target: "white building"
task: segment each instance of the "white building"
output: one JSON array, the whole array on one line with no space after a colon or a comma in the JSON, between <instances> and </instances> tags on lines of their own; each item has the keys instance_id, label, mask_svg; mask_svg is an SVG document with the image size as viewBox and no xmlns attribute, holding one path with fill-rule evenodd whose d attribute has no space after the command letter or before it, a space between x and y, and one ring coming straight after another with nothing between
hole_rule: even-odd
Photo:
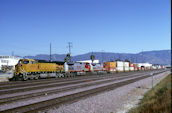
<instances>
[{"instance_id":1,"label":"white building","mask_svg":"<svg viewBox=\"0 0 172 113\"><path fill-rule=\"evenodd\" d=\"M152 64L148 63L137 63L138 67L152 67Z\"/></svg>"},{"instance_id":2,"label":"white building","mask_svg":"<svg viewBox=\"0 0 172 113\"><path fill-rule=\"evenodd\" d=\"M4 66L13 66L13 70L15 67L15 66L21 58L13 56L4 56L0 55L0 69L1 71L1 67Z\"/></svg>"},{"instance_id":3,"label":"white building","mask_svg":"<svg viewBox=\"0 0 172 113\"><path fill-rule=\"evenodd\" d=\"M77 61L75 62L87 63L92 63L92 60L86 60L82 61ZM99 63L99 60L94 60L93 63Z\"/></svg>"}]
</instances>

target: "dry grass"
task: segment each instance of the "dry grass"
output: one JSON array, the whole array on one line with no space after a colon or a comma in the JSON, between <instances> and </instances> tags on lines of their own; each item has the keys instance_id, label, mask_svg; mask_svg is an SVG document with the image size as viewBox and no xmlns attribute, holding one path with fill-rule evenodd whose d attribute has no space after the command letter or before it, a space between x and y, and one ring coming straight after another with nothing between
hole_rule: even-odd
<instances>
[{"instance_id":1,"label":"dry grass","mask_svg":"<svg viewBox=\"0 0 172 113\"><path fill-rule=\"evenodd\" d=\"M128 113L171 113L171 75L169 75L164 79L151 90L146 93L143 99L139 104L137 108L135 108L131 109Z\"/></svg>"}]
</instances>

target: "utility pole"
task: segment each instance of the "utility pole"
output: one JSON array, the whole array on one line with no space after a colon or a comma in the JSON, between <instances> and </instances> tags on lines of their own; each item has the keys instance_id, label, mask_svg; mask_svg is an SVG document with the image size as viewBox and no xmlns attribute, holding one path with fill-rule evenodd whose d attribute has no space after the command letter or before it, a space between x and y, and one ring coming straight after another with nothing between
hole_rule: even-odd
<instances>
[{"instance_id":1,"label":"utility pole","mask_svg":"<svg viewBox=\"0 0 172 113\"><path fill-rule=\"evenodd\" d=\"M71 61L71 54L72 42L68 42L68 46L67 46L69 50L69 54L70 58L69 56L69 61Z\"/></svg>"},{"instance_id":2,"label":"utility pole","mask_svg":"<svg viewBox=\"0 0 172 113\"><path fill-rule=\"evenodd\" d=\"M71 54L72 42L68 42L69 54Z\"/></svg>"},{"instance_id":3,"label":"utility pole","mask_svg":"<svg viewBox=\"0 0 172 113\"><path fill-rule=\"evenodd\" d=\"M50 45L50 63L52 61L51 54L51 42Z\"/></svg>"},{"instance_id":4,"label":"utility pole","mask_svg":"<svg viewBox=\"0 0 172 113\"><path fill-rule=\"evenodd\" d=\"M91 61L92 59L92 64L94 62L95 58L94 53L93 55L93 51L91 55L90 56Z\"/></svg>"}]
</instances>

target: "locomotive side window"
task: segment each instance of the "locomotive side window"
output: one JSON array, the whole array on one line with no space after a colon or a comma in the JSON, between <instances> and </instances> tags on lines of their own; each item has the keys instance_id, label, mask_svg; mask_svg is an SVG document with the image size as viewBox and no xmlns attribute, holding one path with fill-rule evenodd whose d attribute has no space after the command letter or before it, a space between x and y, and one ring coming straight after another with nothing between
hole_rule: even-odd
<instances>
[{"instance_id":1,"label":"locomotive side window","mask_svg":"<svg viewBox=\"0 0 172 113\"><path fill-rule=\"evenodd\" d=\"M23 64L28 64L30 62L28 61L23 61Z\"/></svg>"},{"instance_id":2,"label":"locomotive side window","mask_svg":"<svg viewBox=\"0 0 172 113\"><path fill-rule=\"evenodd\" d=\"M31 64L34 64L36 62L32 61L31 60Z\"/></svg>"}]
</instances>

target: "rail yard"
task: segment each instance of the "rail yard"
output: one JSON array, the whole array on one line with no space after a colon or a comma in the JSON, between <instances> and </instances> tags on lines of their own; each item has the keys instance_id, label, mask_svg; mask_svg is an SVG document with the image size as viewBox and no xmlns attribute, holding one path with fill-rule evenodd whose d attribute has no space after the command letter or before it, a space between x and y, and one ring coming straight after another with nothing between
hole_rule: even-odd
<instances>
[{"instance_id":1,"label":"rail yard","mask_svg":"<svg viewBox=\"0 0 172 113\"><path fill-rule=\"evenodd\" d=\"M63 104L72 102L88 96L97 94L98 93L117 88L118 87L132 83L145 78L150 77L150 72L153 72L155 76L160 73L167 71L163 69L158 69L160 70L150 70L131 72L107 74L91 75L83 76L79 76L67 78L60 78L42 79L38 80L22 81L2 82L0 88L0 112L8 112L12 113L19 112L36 112L41 111L52 108L54 106L59 106Z\"/></svg>"},{"instance_id":2,"label":"rail yard","mask_svg":"<svg viewBox=\"0 0 172 113\"><path fill-rule=\"evenodd\" d=\"M145 113L142 107L146 109L149 102L150 113L158 113L153 110L160 112L159 107L165 113L171 110L170 104L171 96L168 95L171 93L170 81L171 73L171 63L170 34L170 10L169 0L137 0L60 0L0 0L0 35L1 39L0 50L0 113L129 113L134 107L140 113ZM147 92L149 98L144 100L147 96ZM157 101L154 101L155 96Z\"/></svg>"},{"instance_id":3,"label":"rail yard","mask_svg":"<svg viewBox=\"0 0 172 113\"><path fill-rule=\"evenodd\" d=\"M9 78L10 82L4 82L0 83L0 112L9 113L18 113L31 112L29 113L38 112L43 112L52 108L53 107L57 107L66 104L81 100L81 99L107 91L113 90L113 89L130 84L149 77L153 75L155 76L161 73L168 71L164 66L160 65L155 66L149 63L133 63L127 60L123 61L118 60L116 61L98 63L100 62L94 62L94 55L91 56L91 60L74 62L70 62L70 56L68 53L64 62L54 62L42 61L31 59L19 59L19 60L15 67L11 66L2 66L2 71L5 73L4 76L10 74L11 78Z\"/></svg>"}]
</instances>

